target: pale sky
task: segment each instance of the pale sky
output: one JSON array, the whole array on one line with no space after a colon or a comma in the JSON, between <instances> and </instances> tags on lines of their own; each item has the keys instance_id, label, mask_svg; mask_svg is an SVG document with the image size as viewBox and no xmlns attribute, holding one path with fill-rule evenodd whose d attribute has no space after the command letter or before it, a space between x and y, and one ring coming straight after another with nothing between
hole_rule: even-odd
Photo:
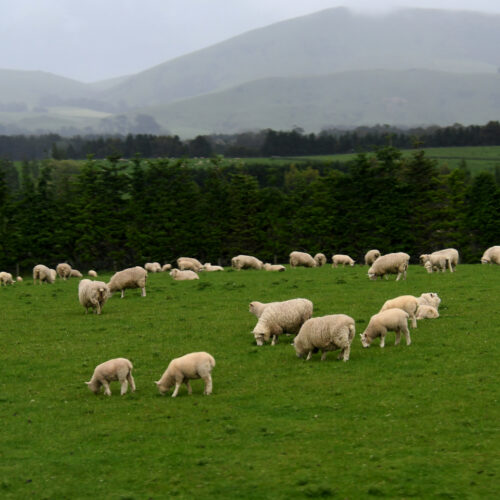
<instances>
[{"instance_id":1,"label":"pale sky","mask_svg":"<svg viewBox=\"0 0 500 500\"><path fill-rule=\"evenodd\" d=\"M399 7L416 7L455 10L469 10L500 14L500 0L241 0L0 0L0 69L40 70L86 82L96 81L139 72L174 58L214 44L255 28L333 7L345 6L354 11L377 14Z\"/></svg>"}]
</instances>

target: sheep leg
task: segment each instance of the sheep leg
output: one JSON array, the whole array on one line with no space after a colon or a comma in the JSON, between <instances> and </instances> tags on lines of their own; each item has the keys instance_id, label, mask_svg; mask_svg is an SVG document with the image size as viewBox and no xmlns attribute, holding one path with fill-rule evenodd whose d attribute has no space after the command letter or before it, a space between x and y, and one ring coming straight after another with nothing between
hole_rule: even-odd
<instances>
[{"instance_id":1,"label":"sheep leg","mask_svg":"<svg viewBox=\"0 0 500 500\"><path fill-rule=\"evenodd\" d=\"M124 298L124 291L122 288L121 293L121 298Z\"/></svg>"},{"instance_id":2,"label":"sheep leg","mask_svg":"<svg viewBox=\"0 0 500 500\"><path fill-rule=\"evenodd\" d=\"M406 345L409 346L411 343L410 333L407 327L406 330L404 332L406 341Z\"/></svg>"},{"instance_id":3,"label":"sheep leg","mask_svg":"<svg viewBox=\"0 0 500 500\"><path fill-rule=\"evenodd\" d=\"M135 382L131 373L130 372L127 376L127 379L130 384L131 388L131 392L135 392L136 389Z\"/></svg>"},{"instance_id":4,"label":"sheep leg","mask_svg":"<svg viewBox=\"0 0 500 500\"><path fill-rule=\"evenodd\" d=\"M383 348L385 347L385 334L383 334L382 336L381 334L380 347Z\"/></svg>"},{"instance_id":5,"label":"sheep leg","mask_svg":"<svg viewBox=\"0 0 500 500\"><path fill-rule=\"evenodd\" d=\"M277 336L275 335L273 335L271 345L274 345L272 346L276 345L277 341Z\"/></svg>"},{"instance_id":6,"label":"sheep leg","mask_svg":"<svg viewBox=\"0 0 500 500\"><path fill-rule=\"evenodd\" d=\"M321 361L325 361L326 359L327 351L322 351Z\"/></svg>"},{"instance_id":7,"label":"sheep leg","mask_svg":"<svg viewBox=\"0 0 500 500\"><path fill-rule=\"evenodd\" d=\"M345 362L349 360L350 354L350 344L343 349L342 350L338 358L339 360L343 360Z\"/></svg>"},{"instance_id":8,"label":"sheep leg","mask_svg":"<svg viewBox=\"0 0 500 500\"><path fill-rule=\"evenodd\" d=\"M411 317L412 322L412 326L413 328L417 328L417 321L414 313Z\"/></svg>"},{"instance_id":9,"label":"sheep leg","mask_svg":"<svg viewBox=\"0 0 500 500\"><path fill-rule=\"evenodd\" d=\"M310 360L312 356L312 351L309 351L308 355L306 359L306 361Z\"/></svg>"},{"instance_id":10,"label":"sheep leg","mask_svg":"<svg viewBox=\"0 0 500 500\"><path fill-rule=\"evenodd\" d=\"M176 381L174 392L173 391L172 397L176 397L177 395L182 382L178 382Z\"/></svg>"},{"instance_id":11,"label":"sheep leg","mask_svg":"<svg viewBox=\"0 0 500 500\"><path fill-rule=\"evenodd\" d=\"M99 302L96 305L96 314L99 315L101 314L101 306Z\"/></svg>"},{"instance_id":12,"label":"sheep leg","mask_svg":"<svg viewBox=\"0 0 500 500\"><path fill-rule=\"evenodd\" d=\"M210 374L207 374L203 379L205 382L205 387L204 394L206 395L210 395L212 392L212 379Z\"/></svg>"},{"instance_id":13,"label":"sheep leg","mask_svg":"<svg viewBox=\"0 0 500 500\"><path fill-rule=\"evenodd\" d=\"M188 392L189 395L193 394L192 393L192 388L190 384L189 379L186 379L185 382Z\"/></svg>"},{"instance_id":14,"label":"sheep leg","mask_svg":"<svg viewBox=\"0 0 500 500\"><path fill-rule=\"evenodd\" d=\"M147 288L143 287L141 289L141 296L144 297L146 296L146 289Z\"/></svg>"},{"instance_id":15,"label":"sheep leg","mask_svg":"<svg viewBox=\"0 0 500 500\"><path fill-rule=\"evenodd\" d=\"M401 332L400 330L396 330L395 335L396 336L395 341L395 345L399 345L401 338Z\"/></svg>"},{"instance_id":16,"label":"sheep leg","mask_svg":"<svg viewBox=\"0 0 500 500\"><path fill-rule=\"evenodd\" d=\"M126 394L126 393L128 389L128 383L127 379L124 379L120 381L121 385L121 390L120 394L122 395Z\"/></svg>"},{"instance_id":17,"label":"sheep leg","mask_svg":"<svg viewBox=\"0 0 500 500\"><path fill-rule=\"evenodd\" d=\"M104 391L105 395L110 396L111 396L111 392L110 387L108 381L104 380L102 380L102 384L104 388Z\"/></svg>"}]
</instances>

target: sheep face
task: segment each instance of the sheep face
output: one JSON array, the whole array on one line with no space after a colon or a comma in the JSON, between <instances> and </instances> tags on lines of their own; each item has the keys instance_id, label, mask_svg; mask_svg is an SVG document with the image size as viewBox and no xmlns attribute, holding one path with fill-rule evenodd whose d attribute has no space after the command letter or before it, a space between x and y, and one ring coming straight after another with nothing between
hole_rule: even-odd
<instances>
[{"instance_id":1,"label":"sheep face","mask_svg":"<svg viewBox=\"0 0 500 500\"><path fill-rule=\"evenodd\" d=\"M257 347L258 346L263 346L265 341L265 334L263 333L254 333L254 335Z\"/></svg>"},{"instance_id":2,"label":"sheep face","mask_svg":"<svg viewBox=\"0 0 500 500\"><path fill-rule=\"evenodd\" d=\"M377 279L377 275L374 273L370 273L369 271L368 276L370 280L375 280Z\"/></svg>"},{"instance_id":3,"label":"sheep face","mask_svg":"<svg viewBox=\"0 0 500 500\"><path fill-rule=\"evenodd\" d=\"M101 386L101 383L97 380L93 379L90 381L85 383L88 387L94 394L98 394L100 390Z\"/></svg>"},{"instance_id":4,"label":"sheep face","mask_svg":"<svg viewBox=\"0 0 500 500\"><path fill-rule=\"evenodd\" d=\"M367 336L366 332L363 332L360 336L363 347L366 348L370 347L372 340L372 339Z\"/></svg>"},{"instance_id":5,"label":"sheep face","mask_svg":"<svg viewBox=\"0 0 500 500\"><path fill-rule=\"evenodd\" d=\"M155 381L156 386L157 385L160 395L164 396L167 392L172 386L173 385L168 385L167 383L163 383L162 385L161 381Z\"/></svg>"}]
</instances>

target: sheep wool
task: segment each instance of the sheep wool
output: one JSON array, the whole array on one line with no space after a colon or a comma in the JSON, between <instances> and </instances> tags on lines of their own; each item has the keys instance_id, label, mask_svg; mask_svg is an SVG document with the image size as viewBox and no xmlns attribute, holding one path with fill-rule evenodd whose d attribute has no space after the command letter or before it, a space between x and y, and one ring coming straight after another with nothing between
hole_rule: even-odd
<instances>
[{"instance_id":1,"label":"sheep wool","mask_svg":"<svg viewBox=\"0 0 500 500\"><path fill-rule=\"evenodd\" d=\"M271 304L275 304L277 302L263 303L262 303L258 301L252 301L249 305L249 312L253 313L258 319L261 316L264 310L267 306Z\"/></svg>"},{"instance_id":2,"label":"sheep wool","mask_svg":"<svg viewBox=\"0 0 500 500\"><path fill-rule=\"evenodd\" d=\"M338 265L342 265L343 268L346 264L352 267L354 266L355 262L350 256L341 254L336 254L332 256L332 266L334 267L338 267Z\"/></svg>"},{"instance_id":3,"label":"sheep wool","mask_svg":"<svg viewBox=\"0 0 500 500\"><path fill-rule=\"evenodd\" d=\"M154 273L159 272L161 272L162 269L160 264L157 262L147 262L149 263L145 263L144 268L146 271Z\"/></svg>"},{"instance_id":4,"label":"sheep wool","mask_svg":"<svg viewBox=\"0 0 500 500\"><path fill-rule=\"evenodd\" d=\"M65 280L71 276L71 271L72 269L70 265L66 263L61 263L56 266L56 271L58 276L64 280Z\"/></svg>"},{"instance_id":5,"label":"sheep wool","mask_svg":"<svg viewBox=\"0 0 500 500\"><path fill-rule=\"evenodd\" d=\"M314 318L308 319L302 326L293 343L297 356L302 357L307 356L306 360L310 359L313 353L319 350L322 352L321 361L325 360L327 352L339 349L341 350L338 360L349 361L351 343L355 335L355 320L349 316L342 314L335 314Z\"/></svg>"},{"instance_id":6,"label":"sheep wool","mask_svg":"<svg viewBox=\"0 0 500 500\"><path fill-rule=\"evenodd\" d=\"M298 266L307 267L316 267L317 263L311 255L305 252L294 251L289 254L289 262L291 267L300 267Z\"/></svg>"},{"instance_id":7,"label":"sheep wool","mask_svg":"<svg viewBox=\"0 0 500 500\"><path fill-rule=\"evenodd\" d=\"M403 310L407 312L412 322L412 327L417 328L416 314L418 309L419 305L417 298L411 295L403 295L386 301L379 312L381 312L390 309L398 308Z\"/></svg>"},{"instance_id":8,"label":"sheep wool","mask_svg":"<svg viewBox=\"0 0 500 500\"><path fill-rule=\"evenodd\" d=\"M0 283L2 286L15 283L15 282L11 273L5 272L0 272Z\"/></svg>"},{"instance_id":9,"label":"sheep wool","mask_svg":"<svg viewBox=\"0 0 500 500\"><path fill-rule=\"evenodd\" d=\"M437 309L435 307L428 305L420 305L417 311L417 313L416 317L418 320L425 319L434 319L439 317L439 313Z\"/></svg>"},{"instance_id":10,"label":"sheep wool","mask_svg":"<svg viewBox=\"0 0 500 500\"><path fill-rule=\"evenodd\" d=\"M408 325L409 314L401 309L394 308L396 309L389 309L372 316L365 330L361 335L361 340L363 347L368 348L375 338L380 337L380 346L382 349L385 345L385 336L388 331L394 331L396 334L395 345L400 344L401 331L405 335L407 347L411 344L411 340Z\"/></svg>"},{"instance_id":11,"label":"sheep wool","mask_svg":"<svg viewBox=\"0 0 500 500\"><path fill-rule=\"evenodd\" d=\"M79 282L78 291L78 295L80 303L85 309L85 313L87 314L89 308L92 308L93 312L99 315L102 311L102 307L109 297L110 293L107 284L101 281L92 281L88 279L84 279Z\"/></svg>"},{"instance_id":12,"label":"sheep wool","mask_svg":"<svg viewBox=\"0 0 500 500\"><path fill-rule=\"evenodd\" d=\"M500 264L500 246L492 246L486 250L481 258L481 263L484 264Z\"/></svg>"},{"instance_id":13,"label":"sheep wool","mask_svg":"<svg viewBox=\"0 0 500 500\"><path fill-rule=\"evenodd\" d=\"M117 358L106 361L97 366L90 381L85 383L91 391L97 394L99 393L101 386L103 386L105 395L111 396L111 392L109 384L112 381L119 381L121 385L121 395L123 395L127 392L129 382L131 387L131 392L134 392L136 388L132 373L133 365L127 358Z\"/></svg>"},{"instance_id":14,"label":"sheep wool","mask_svg":"<svg viewBox=\"0 0 500 500\"><path fill-rule=\"evenodd\" d=\"M284 272L286 269L283 265L266 263L263 265L263 269L267 271L276 272Z\"/></svg>"},{"instance_id":15,"label":"sheep wool","mask_svg":"<svg viewBox=\"0 0 500 500\"><path fill-rule=\"evenodd\" d=\"M164 272L168 271L172 269L172 265L168 263L169 264L164 264L162 267L162 271Z\"/></svg>"},{"instance_id":16,"label":"sheep wool","mask_svg":"<svg viewBox=\"0 0 500 500\"><path fill-rule=\"evenodd\" d=\"M370 279L374 280L378 277L388 279L387 274L397 274L396 282L398 281L402 275L404 280L406 278L406 274L410 257L407 253L401 252L396 252L383 255L376 259L367 272Z\"/></svg>"},{"instance_id":17,"label":"sheep wool","mask_svg":"<svg viewBox=\"0 0 500 500\"><path fill-rule=\"evenodd\" d=\"M75 269L72 269L70 273L70 277L75 277L82 278L82 273L79 271Z\"/></svg>"},{"instance_id":18,"label":"sheep wool","mask_svg":"<svg viewBox=\"0 0 500 500\"><path fill-rule=\"evenodd\" d=\"M224 271L224 269L222 266L214 265L210 264L212 263L205 263L203 267L204 270L208 272L211 272Z\"/></svg>"},{"instance_id":19,"label":"sheep wool","mask_svg":"<svg viewBox=\"0 0 500 500\"><path fill-rule=\"evenodd\" d=\"M377 258L381 256L380 250L376 249L372 249L367 252L364 257L365 265L369 265L370 266L374 263Z\"/></svg>"},{"instance_id":20,"label":"sheep wool","mask_svg":"<svg viewBox=\"0 0 500 500\"><path fill-rule=\"evenodd\" d=\"M428 292L426 293L422 293L417 299L419 306L424 305L429 305L437 309L438 309L441 302L441 299L436 292Z\"/></svg>"},{"instance_id":21,"label":"sheep wool","mask_svg":"<svg viewBox=\"0 0 500 500\"><path fill-rule=\"evenodd\" d=\"M33 267L33 275L34 285L37 281L41 284L43 282L49 283L51 284L55 282L56 276L56 270L50 269L46 266L42 264L39 264Z\"/></svg>"},{"instance_id":22,"label":"sheep wool","mask_svg":"<svg viewBox=\"0 0 500 500\"><path fill-rule=\"evenodd\" d=\"M143 268L139 266L126 269L118 272L113 275L108 283L108 287L111 294L117 291L121 291L121 298L124 298L124 290L127 289L141 288L141 294L144 298L146 295L146 291L147 271Z\"/></svg>"},{"instance_id":23,"label":"sheep wool","mask_svg":"<svg viewBox=\"0 0 500 500\"><path fill-rule=\"evenodd\" d=\"M205 383L204 394L209 396L212 392L212 380L211 373L216 364L213 356L206 352L194 352L172 360L160 379L155 382L161 395L163 395L172 387L176 385L171 397L176 397L182 383L185 383L189 394L193 393L189 381L193 379L203 379Z\"/></svg>"},{"instance_id":24,"label":"sheep wool","mask_svg":"<svg viewBox=\"0 0 500 500\"><path fill-rule=\"evenodd\" d=\"M98 275L96 271L94 270L89 270L88 272L88 276L93 277L97 277Z\"/></svg>"},{"instance_id":25,"label":"sheep wool","mask_svg":"<svg viewBox=\"0 0 500 500\"><path fill-rule=\"evenodd\" d=\"M177 281L190 280L198 280L199 278L198 274L195 272L190 270L186 270L182 271L178 269L173 269L169 274L171 275L173 279Z\"/></svg>"},{"instance_id":26,"label":"sheep wool","mask_svg":"<svg viewBox=\"0 0 500 500\"><path fill-rule=\"evenodd\" d=\"M181 257L177 259L177 263L178 267L181 271L186 270L190 270L196 272L203 270L203 266L200 261L194 258L186 257Z\"/></svg>"},{"instance_id":27,"label":"sheep wool","mask_svg":"<svg viewBox=\"0 0 500 500\"><path fill-rule=\"evenodd\" d=\"M23 282L23 278L21 276L17 276L16 279L17 282Z\"/></svg>"},{"instance_id":28,"label":"sheep wool","mask_svg":"<svg viewBox=\"0 0 500 500\"><path fill-rule=\"evenodd\" d=\"M434 268L445 270L447 266L451 272L454 272L459 261L459 253L457 249L451 248L445 249L433 252L430 254L424 254L420 255L420 261L425 265L429 260L431 263L432 269L433 270L429 271L428 266L427 267L428 272L433 272Z\"/></svg>"},{"instance_id":29,"label":"sheep wool","mask_svg":"<svg viewBox=\"0 0 500 500\"><path fill-rule=\"evenodd\" d=\"M321 267L325 265L327 263L327 259L325 255L322 253L317 253L313 258L316 263L317 268L318 267Z\"/></svg>"},{"instance_id":30,"label":"sheep wool","mask_svg":"<svg viewBox=\"0 0 500 500\"><path fill-rule=\"evenodd\" d=\"M246 269L252 269L261 270L263 267L263 262L257 258L253 256L245 255L237 255L231 259L231 264L233 268L237 270Z\"/></svg>"}]
</instances>

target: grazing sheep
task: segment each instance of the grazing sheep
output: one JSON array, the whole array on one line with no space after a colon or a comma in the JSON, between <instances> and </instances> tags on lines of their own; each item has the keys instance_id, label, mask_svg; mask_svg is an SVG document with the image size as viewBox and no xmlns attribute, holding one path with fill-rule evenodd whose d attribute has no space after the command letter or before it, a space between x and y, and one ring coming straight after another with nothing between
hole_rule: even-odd
<instances>
[{"instance_id":1,"label":"grazing sheep","mask_svg":"<svg viewBox=\"0 0 500 500\"><path fill-rule=\"evenodd\" d=\"M373 249L368 251L365 255L364 259L365 261L365 265L369 265L370 266L374 263L376 259L380 257L381 255L380 251L376 249Z\"/></svg>"},{"instance_id":2,"label":"grazing sheep","mask_svg":"<svg viewBox=\"0 0 500 500\"><path fill-rule=\"evenodd\" d=\"M108 285L101 281L92 281L88 279L84 279L79 282L78 291L78 295L80 303L85 309L85 313L87 314L89 308L92 308L94 313L100 315L104 304L110 296Z\"/></svg>"},{"instance_id":3,"label":"grazing sheep","mask_svg":"<svg viewBox=\"0 0 500 500\"><path fill-rule=\"evenodd\" d=\"M21 276L17 276L16 279L17 282L23 282L23 278Z\"/></svg>"},{"instance_id":4,"label":"grazing sheep","mask_svg":"<svg viewBox=\"0 0 500 500\"><path fill-rule=\"evenodd\" d=\"M72 269L70 265L66 263L61 263L56 266L56 271L58 276L64 280L65 280L71 276L71 271Z\"/></svg>"},{"instance_id":5,"label":"grazing sheep","mask_svg":"<svg viewBox=\"0 0 500 500\"><path fill-rule=\"evenodd\" d=\"M117 358L115 359L111 359L97 366L90 381L85 383L91 391L97 394L99 393L101 386L104 386L104 394L111 397L111 391L109 386L109 382L118 380L121 385L121 395L124 395L128 389L128 383L130 383L132 393L136 388L132 373L133 365L127 358Z\"/></svg>"},{"instance_id":6,"label":"grazing sheep","mask_svg":"<svg viewBox=\"0 0 500 500\"><path fill-rule=\"evenodd\" d=\"M253 313L258 319L261 316L264 310L268 305L277 303L278 302L263 303L256 301L252 301L249 305L249 312Z\"/></svg>"},{"instance_id":7,"label":"grazing sheep","mask_svg":"<svg viewBox=\"0 0 500 500\"><path fill-rule=\"evenodd\" d=\"M322 361L326 359L327 352L339 349L341 350L338 359L345 361L349 361L350 347L355 334L355 323L354 319L344 314L336 314L308 319L302 326L298 334L295 338L293 344L298 357L303 357L307 354L306 360L309 360L314 352L321 350L322 354L321 359Z\"/></svg>"},{"instance_id":8,"label":"grazing sheep","mask_svg":"<svg viewBox=\"0 0 500 500\"><path fill-rule=\"evenodd\" d=\"M212 392L212 383L211 372L215 365L215 360L212 355L206 352L194 352L172 360L171 361L159 381L155 382L161 395L164 395L171 387L176 385L171 397L176 397L182 383L185 383L189 394L192 394L192 389L188 380L202 378L205 383L204 394L209 396Z\"/></svg>"},{"instance_id":9,"label":"grazing sheep","mask_svg":"<svg viewBox=\"0 0 500 500\"><path fill-rule=\"evenodd\" d=\"M317 253L313 258L316 263L316 267L321 267L326 264L327 260L326 256L322 253Z\"/></svg>"},{"instance_id":10,"label":"grazing sheep","mask_svg":"<svg viewBox=\"0 0 500 500\"><path fill-rule=\"evenodd\" d=\"M211 265L211 263L205 263L203 267L205 271L212 272L220 271L224 271L224 268L221 266L215 265Z\"/></svg>"},{"instance_id":11,"label":"grazing sheep","mask_svg":"<svg viewBox=\"0 0 500 500\"><path fill-rule=\"evenodd\" d=\"M7 286L8 284L12 284L16 282L14 281L11 273L5 272L0 272L0 283L3 287L3 285Z\"/></svg>"},{"instance_id":12,"label":"grazing sheep","mask_svg":"<svg viewBox=\"0 0 500 500\"><path fill-rule=\"evenodd\" d=\"M408 325L408 320L409 316L407 312L397 308L395 309L389 309L372 316L365 330L361 335L361 340L363 347L368 348L373 340L378 337L381 336L380 345L382 349L385 345L385 338L387 331L395 331L396 334L395 345L398 345L400 341L401 331L405 335L407 347L411 344L411 340Z\"/></svg>"},{"instance_id":13,"label":"grazing sheep","mask_svg":"<svg viewBox=\"0 0 500 500\"><path fill-rule=\"evenodd\" d=\"M51 284L55 282L56 274L55 270L51 269L44 265L40 264L33 267L33 275L34 285L37 281L41 284L42 282L46 282Z\"/></svg>"},{"instance_id":14,"label":"grazing sheep","mask_svg":"<svg viewBox=\"0 0 500 500\"><path fill-rule=\"evenodd\" d=\"M434 319L439 317L439 313L437 309L435 307L428 305L420 305L417 311L416 319L420 320L421 319Z\"/></svg>"},{"instance_id":15,"label":"grazing sheep","mask_svg":"<svg viewBox=\"0 0 500 500\"><path fill-rule=\"evenodd\" d=\"M199 278L198 274L196 272L189 270L182 271L178 269L172 269L169 274L171 275L173 279L178 281L187 280L198 280Z\"/></svg>"},{"instance_id":16,"label":"grazing sheep","mask_svg":"<svg viewBox=\"0 0 500 500\"><path fill-rule=\"evenodd\" d=\"M396 253L391 253L383 255L376 259L369 269L368 274L369 278L373 280L380 276L381 280L384 276L388 279L387 274L397 274L396 282L398 281L402 275L405 280L410 256L403 252L398 252Z\"/></svg>"},{"instance_id":17,"label":"grazing sheep","mask_svg":"<svg viewBox=\"0 0 500 500\"><path fill-rule=\"evenodd\" d=\"M387 300L383 305L379 312L381 312L390 309L398 308L403 310L407 312L412 322L412 327L417 328L416 314L418 309L419 305L417 298L411 295L404 295L391 299Z\"/></svg>"},{"instance_id":18,"label":"grazing sheep","mask_svg":"<svg viewBox=\"0 0 500 500\"><path fill-rule=\"evenodd\" d=\"M500 264L500 246L492 246L485 251L481 259L481 263L484 264L489 264L493 263L496 264Z\"/></svg>"},{"instance_id":19,"label":"grazing sheep","mask_svg":"<svg viewBox=\"0 0 500 500\"><path fill-rule=\"evenodd\" d=\"M431 292L427 292L429 293L422 293L420 297L417 297L417 299L419 306L425 305L429 305L437 309L438 309L441 302L441 298L439 297L437 293Z\"/></svg>"},{"instance_id":20,"label":"grazing sheep","mask_svg":"<svg viewBox=\"0 0 500 500\"><path fill-rule=\"evenodd\" d=\"M181 271L186 270L190 270L196 272L203 270L203 266L200 261L194 258L186 257L181 257L177 259L177 263L178 267Z\"/></svg>"},{"instance_id":21,"label":"grazing sheep","mask_svg":"<svg viewBox=\"0 0 500 500\"><path fill-rule=\"evenodd\" d=\"M147 271L143 268L139 266L126 269L118 272L113 275L108 283L108 287L111 294L117 291L121 291L121 298L124 298L124 290L127 289L141 288L141 294L144 298L146 295L146 291Z\"/></svg>"},{"instance_id":22,"label":"grazing sheep","mask_svg":"<svg viewBox=\"0 0 500 500\"><path fill-rule=\"evenodd\" d=\"M436 272L440 271L444 273L449 266L449 260L445 256L439 255L428 255L424 263L424 267L428 273Z\"/></svg>"},{"instance_id":23,"label":"grazing sheep","mask_svg":"<svg viewBox=\"0 0 500 500\"><path fill-rule=\"evenodd\" d=\"M311 255L304 252L294 251L289 254L289 262L291 267L296 267L300 266L305 267L317 267L317 263Z\"/></svg>"},{"instance_id":24,"label":"grazing sheep","mask_svg":"<svg viewBox=\"0 0 500 500\"><path fill-rule=\"evenodd\" d=\"M255 257L246 255L239 255L231 258L231 264L233 268L237 270L246 269L255 269L259 270L263 268L263 262Z\"/></svg>"},{"instance_id":25,"label":"grazing sheep","mask_svg":"<svg viewBox=\"0 0 500 500\"><path fill-rule=\"evenodd\" d=\"M336 254L332 256L332 266L337 268L339 264L341 264L343 268L346 264L352 267L354 266L355 262L350 256L341 254Z\"/></svg>"},{"instance_id":26,"label":"grazing sheep","mask_svg":"<svg viewBox=\"0 0 500 500\"><path fill-rule=\"evenodd\" d=\"M82 278L82 273L79 271L75 269L72 269L70 273L71 278L72 277L75 277Z\"/></svg>"},{"instance_id":27,"label":"grazing sheep","mask_svg":"<svg viewBox=\"0 0 500 500\"><path fill-rule=\"evenodd\" d=\"M147 262L146 264L145 262L144 269L147 271L152 273L161 272L161 265L157 262Z\"/></svg>"},{"instance_id":28,"label":"grazing sheep","mask_svg":"<svg viewBox=\"0 0 500 500\"><path fill-rule=\"evenodd\" d=\"M171 270L172 266L171 264L164 264L162 267L162 271L165 272Z\"/></svg>"},{"instance_id":29,"label":"grazing sheep","mask_svg":"<svg viewBox=\"0 0 500 500\"><path fill-rule=\"evenodd\" d=\"M457 250L453 248L449 248L433 252L430 254L424 254L420 255L420 260L424 265L427 261L431 260L432 267L437 266L435 267L442 266L444 262L449 268L450 272L454 272L458 263L459 259L459 254ZM444 258L447 262L443 261ZM433 263L436 262L436 264Z\"/></svg>"},{"instance_id":30,"label":"grazing sheep","mask_svg":"<svg viewBox=\"0 0 500 500\"><path fill-rule=\"evenodd\" d=\"M89 270L87 274L89 275L87 276L93 277L97 277L98 275L96 271L94 270Z\"/></svg>"},{"instance_id":31,"label":"grazing sheep","mask_svg":"<svg viewBox=\"0 0 500 500\"><path fill-rule=\"evenodd\" d=\"M256 325L252 332L255 338L257 346L261 346L272 338L272 345L276 344L279 335L283 333L297 334L304 322L312 317L313 305L311 301L307 299L299 298L285 301L267 304L260 316Z\"/></svg>"},{"instance_id":32,"label":"grazing sheep","mask_svg":"<svg viewBox=\"0 0 500 500\"><path fill-rule=\"evenodd\" d=\"M284 272L286 269L283 265L266 263L263 265L263 269L267 271Z\"/></svg>"}]
</instances>

